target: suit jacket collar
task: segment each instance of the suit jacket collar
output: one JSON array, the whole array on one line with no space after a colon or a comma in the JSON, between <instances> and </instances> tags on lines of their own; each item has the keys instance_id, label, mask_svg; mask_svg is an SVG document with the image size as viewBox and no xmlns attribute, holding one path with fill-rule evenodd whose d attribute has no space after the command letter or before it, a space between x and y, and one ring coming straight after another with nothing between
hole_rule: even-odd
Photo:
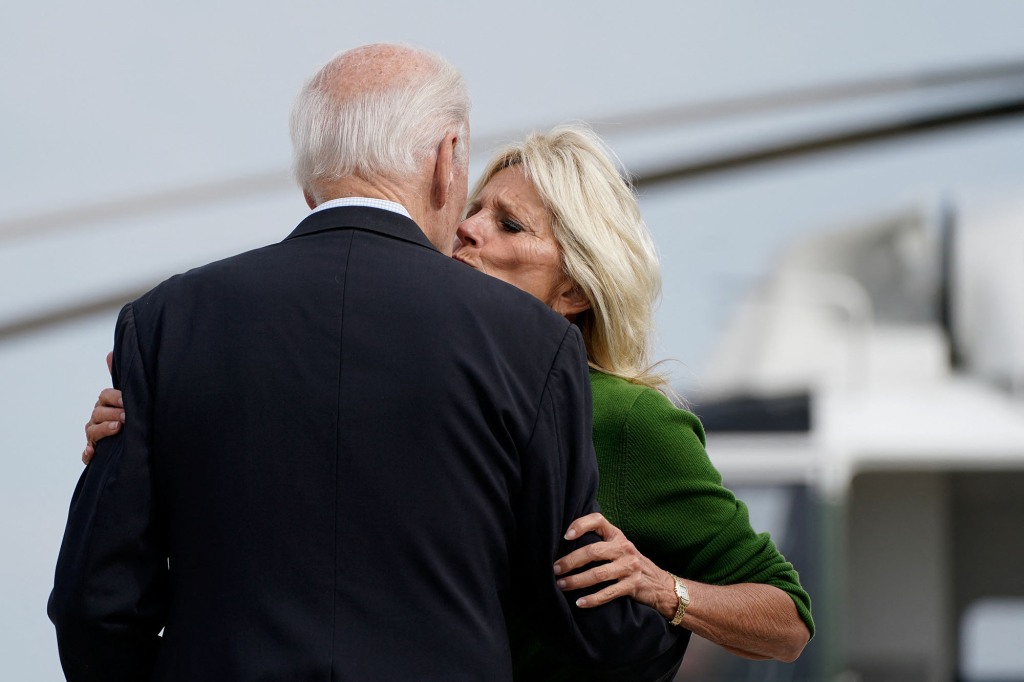
<instances>
[{"instance_id":1,"label":"suit jacket collar","mask_svg":"<svg viewBox=\"0 0 1024 682\"><path fill-rule=\"evenodd\" d=\"M311 213L293 230L286 240L331 230L355 229L374 232L387 236L416 244L437 251L436 247L430 242L417 224L412 220L398 213L378 208L358 206L348 206L325 209Z\"/></svg>"}]
</instances>

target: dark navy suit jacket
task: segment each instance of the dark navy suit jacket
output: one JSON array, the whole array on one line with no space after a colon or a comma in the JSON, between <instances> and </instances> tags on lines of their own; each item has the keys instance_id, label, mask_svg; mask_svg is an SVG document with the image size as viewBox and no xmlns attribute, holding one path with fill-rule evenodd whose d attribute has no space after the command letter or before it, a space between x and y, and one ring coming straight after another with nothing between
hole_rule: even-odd
<instances>
[{"instance_id":1,"label":"dark navy suit jacket","mask_svg":"<svg viewBox=\"0 0 1024 682\"><path fill-rule=\"evenodd\" d=\"M579 610L555 588L551 562L574 547L560 538L572 520L595 509L596 467L590 440L591 410L584 350L577 330L534 298L439 254L412 220L384 210L348 206L312 213L285 241L175 276L121 310L115 337L114 384L123 390L127 419L123 434L101 441L74 494L48 610L57 630L62 665L69 680L287 680L291 681L508 680L513 675L505 619L512 610L524 610L545 639L567 656L628 679L653 678L673 665L674 636L655 612L625 599L595 610Z\"/></svg>"}]
</instances>

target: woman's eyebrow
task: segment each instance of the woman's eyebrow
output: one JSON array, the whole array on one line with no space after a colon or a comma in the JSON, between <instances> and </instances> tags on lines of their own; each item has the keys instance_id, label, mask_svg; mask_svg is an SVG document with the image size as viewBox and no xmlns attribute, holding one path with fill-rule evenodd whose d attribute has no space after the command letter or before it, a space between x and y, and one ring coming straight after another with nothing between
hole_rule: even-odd
<instances>
[{"instance_id":1,"label":"woman's eyebrow","mask_svg":"<svg viewBox=\"0 0 1024 682\"><path fill-rule=\"evenodd\" d=\"M532 222L528 217L529 214L523 211L521 205L501 197L496 199L495 203L501 212L506 214L513 218L524 227L530 227Z\"/></svg>"}]
</instances>

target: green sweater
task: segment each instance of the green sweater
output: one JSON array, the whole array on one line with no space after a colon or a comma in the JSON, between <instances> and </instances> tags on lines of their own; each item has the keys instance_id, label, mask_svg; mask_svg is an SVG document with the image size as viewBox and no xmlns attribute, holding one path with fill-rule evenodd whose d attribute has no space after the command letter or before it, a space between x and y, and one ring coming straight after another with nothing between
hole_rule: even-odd
<instances>
[{"instance_id":1,"label":"green sweater","mask_svg":"<svg viewBox=\"0 0 1024 682\"><path fill-rule=\"evenodd\" d=\"M746 505L722 485L722 479L706 454L704 429L695 415L675 407L662 393L591 369L590 375L593 398L593 438L600 474L598 498L603 514L629 538L643 554L667 571L697 582L721 585L750 582L774 585L789 594L812 635L814 631L809 599L792 565L781 555L767 533L758 534L751 528ZM548 658L539 642L515 658L517 680L561 680L586 679Z\"/></svg>"}]
</instances>

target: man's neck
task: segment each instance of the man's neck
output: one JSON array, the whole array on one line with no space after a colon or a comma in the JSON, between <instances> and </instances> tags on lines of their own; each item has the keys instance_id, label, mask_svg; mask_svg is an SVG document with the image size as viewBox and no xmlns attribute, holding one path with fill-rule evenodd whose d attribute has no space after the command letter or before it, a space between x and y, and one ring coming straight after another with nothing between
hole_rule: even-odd
<instances>
[{"instance_id":1,"label":"man's neck","mask_svg":"<svg viewBox=\"0 0 1024 682\"><path fill-rule=\"evenodd\" d=\"M399 204L405 208L414 222L418 225L428 239L444 253L448 253L451 245L442 245L437 241L445 241L435 235L437 217L430 207L430 183L418 188L416 176L402 179L380 178L367 179L357 176L350 176L332 182L320 183L315 187L304 191L307 203L312 208L333 199L352 197L361 197L386 200Z\"/></svg>"}]
</instances>

